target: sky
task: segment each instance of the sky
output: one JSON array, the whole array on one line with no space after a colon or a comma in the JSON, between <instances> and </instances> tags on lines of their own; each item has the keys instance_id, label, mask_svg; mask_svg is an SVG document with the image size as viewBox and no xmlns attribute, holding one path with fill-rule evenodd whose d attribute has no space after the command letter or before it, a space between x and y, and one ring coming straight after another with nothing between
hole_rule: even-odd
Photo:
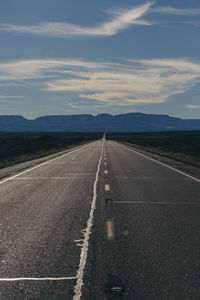
<instances>
[{"instance_id":1,"label":"sky","mask_svg":"<svg viewBox=\"0 0 200 300\"><path fill-rule=\"evenodd\" d=\"M132 0L18 0L0 0L0 115L22 115L30 120L43 115L90 114L96 115L102 113L117 114L135 112L162 114L184 118L200 118L200 0L158 0L152 1Z\"/></svg>"}]
</instances>

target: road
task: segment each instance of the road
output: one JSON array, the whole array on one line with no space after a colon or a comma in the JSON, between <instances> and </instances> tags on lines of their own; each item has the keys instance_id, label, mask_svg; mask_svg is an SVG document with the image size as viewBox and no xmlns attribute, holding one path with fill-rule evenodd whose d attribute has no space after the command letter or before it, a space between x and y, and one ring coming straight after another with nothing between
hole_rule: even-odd
<instances>
[{"instance_id":1,"label":"road","mask_svg":"<svg viewBox=\"0 0 200 300\"><path fill-rule=\"evenodd\" d=\"M76 300L107 299L200 299L200 198L200 180L196 177L162 164L115 142L101 140L93 142L13 176L0 180L0 299L71 299Z\"/></svg>"}]
</instances>

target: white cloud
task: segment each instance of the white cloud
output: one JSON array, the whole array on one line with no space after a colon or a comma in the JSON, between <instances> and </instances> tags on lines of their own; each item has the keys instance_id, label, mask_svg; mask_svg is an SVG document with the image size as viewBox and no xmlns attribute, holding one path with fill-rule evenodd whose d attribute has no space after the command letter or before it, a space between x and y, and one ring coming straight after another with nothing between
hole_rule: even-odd
<instances>
[{"instance_id":1,"label":"white cloud","mask_svg":"<svg viewBox=\"0 0 200 300\"><path fill-rule=\"evenodd\" d=\"M132 25L138 25L149 26L158 24L162 21L154 21L144 20L143 17L148 16L152 14L162 14L178 16L200 16L200 8L176 8L171 6L167 6L155 7L154 4L155 1L150 1L146 3L138 6L135 6L127 10L120 9L116 11L117 10L110 10L111 17L110 21L105 22L101 24L93 26L84 26L76 24L67 23L63 22L43 22L31 25L2 24L0 24L0 31L15 32L27 34L31 34L50 37L70 38L91 37L105 37L112 36L118 34L122 30L124 30ZM184 20L186 19L173 22L178 23L182 23L194 25L199 27L199 20ZM174 21L164 21L171 23Z\"/></svg>"},{"instance_id":2,"label":"white cloud","mask_svg":"<svg viewBox=\"0 0 200 300\"><path fill-rule=\"evenodd\" d=\"M152 11L161 14L174 15L178 15L191 16L200 15L200 8L186 8L182 9L176 8L169 6L165 6L161 7L153 8Z\"/></svg>"},{"instance_id":3,"label":"white cloud","mask_svg":"<svg viewBox=\"0 0 200 300\"><path fill-rule=\"evenodd\" d=\"M16 98L22 98L25 96L12 96L4 95L0 95L0 100L3 99Z\"/></svg>"},{"instance_id":4,"label":"white cloud","mask_svg":"<svg viewBox=\"0 0 200 300\"><path fill-rule=\"evenodd\" d=\"M187 60L166 59L162 60L134 60L129 62L129 65L123 64L115 66L114 64L108 68L105 68L103 72L100 70L95 70L92 72L88 69L85 73L77 74L77 78L73 78L58 80L53 80L46 83L48 91L75 92L82 98L93 99L109 105L129 105L157 103L165 102L171 97L185 92L193 87L196 83L200 81L200 65Z\"/></svg>"},{"instance_id":5,"label":"white cloud","mask_svg":"<svg viewBox=\"0 0 200 300\"><path fill-rule=\"evenodd\" d=\"M68 103L68 106L74 109L80 109L80 107L76 105L75 105L72 103Z\"/></svg>"},{"instance_id":6,"label":"white cloud","mask_svg":"<svg viewBox=\"0 0 200 300\"><path fill-rule=\"evenodd\" d=\"M126 11L121 11L115 12L112 20L104 23L98 26L90 27L85 27L80 25L76 25L67 23L53 22L40 23L35 25L22 25L4 24L0 25L0 30L33 34L45 36L60 37L79 37L102 36L109 36L116 35L118 32L127 28L133 24L138 25L143 25L147 26L152 24L147 21L141 19L150 9L153 3L154 2L147 2L147 3L130 9Z\"/></svg>"},{"instance_id":7,"label":"white cloud","mask_svg":"<svg viewBox=\"0 0 200 300\"><path fill-rule=\"evenodd\" d=\"M200 80L200 64L184 59L131 60L119 63L101 62L91 62L72 59L48 60L36 59L38 60L27 60L3 63L0 63L0 81L6 85L11 82L25 84L34 81L39 90L62 95L69 95L69 93L73 93L82 98L93 100L101 105L111 106L115 105L124 106L159 103L165 102L179 94L184 93L194 87Z\"/></svg>"},{"instance_id":8,"label":"white cloud","mask_svg":"<svg viewBox=\"0 0 200 300\"><path fill-rule=\"evenodd\" d=\"M185 106L188 108L193 109L200 109L200 105L197 105L189 104Z\"/></svg>"},{"instance_id":9,"label":"white cloud","mask_svg":"<svg viewBox=\"0 0 200 300\"><path fill-rule=\"evenodd\" d=\"M0 80L8 81L12 80L15 81L19 81L30 79L36 79L53 76L53 73L72 73L77 68L90 68L91 70L98 67L98 68L102 67L103 68L108 64L98 64L90 62L78 60L68 59L52 60L33 59L27 60L16 61L5 63L0 63ZM63 69L67 67L68 70ZM71 72L69 70L72 69Z\"/></svg>"}]
</instances>

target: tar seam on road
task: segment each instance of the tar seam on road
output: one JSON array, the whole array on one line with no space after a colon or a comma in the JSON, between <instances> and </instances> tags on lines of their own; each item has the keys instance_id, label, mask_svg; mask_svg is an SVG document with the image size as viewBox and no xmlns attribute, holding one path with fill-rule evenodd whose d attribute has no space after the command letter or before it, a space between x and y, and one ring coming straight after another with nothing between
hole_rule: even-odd
<instances>
[{"instance_id":1,"label":"tar seam on road","mask_svg":"<svg viewBox=\"0 0 200 300\"><path fill-rule=\"evenodd\" d=\"M139 153L139 152L132 149L127 148L129 147L124 146L119 143L118 143L120 146L128 150L136 153L141 156L146 158L159 164L166 167L179 173L195 181L200 183L200 179L199 179L188 174L177 169L166 164L154 159L149 157L146 155Z\"/></svg>"},{"instance_id":2,"label":"tar seam on road","mask_svg":"<svg viewBox=\"0 0 200 300\"><path fill-rule=\"evenodd\" d=\"M87 143L87 145L80 147L77 149L73 150L53 159L49 160L45 162L35 166L29 169L19 173L13 176L7 178L1 181L0 180L0 184L2 184L6 182L16 178L17 177L26 173L42 166L50 163L51 162L61 158L67 156L72 153L81 149L83 149L89 145Z\"/></svg>"},{"instance_id":3,"label":"tar seam on road","mask_svg":"<svg viewBox=\"0 0 200 300\"><path fill-rule=\"evenodd\" d=\"M97 187L98 179L103 155L104 145L104 141L102 144L102 148L99 161L98 164L95 181L93 187L93 196L89 218L87 222L87 227L84 234L84 239L80 256L80 259L79 268L77 272L77 280L76 284L74 288L74 295L73 300L81 300L83 281L83 275L87 260L88 248L89 244L89 240L93 223L94 212L96 207L97 193Z\"/></svg>"},{"instance_id":4,"label":"tar seam on road","mask_svg":"<svg viewBox=\"0 0 200 300\"><path fill-rule=\"evenodd\" d=\"M156 201L113 201L113 203L128 204L151 204L168 205L200 205L200 203L198 202L179 202L181 201L177 202L173 201L175 202L170 201L168 202L164 201L166 202Z\"/></svg>"}]
</instances>

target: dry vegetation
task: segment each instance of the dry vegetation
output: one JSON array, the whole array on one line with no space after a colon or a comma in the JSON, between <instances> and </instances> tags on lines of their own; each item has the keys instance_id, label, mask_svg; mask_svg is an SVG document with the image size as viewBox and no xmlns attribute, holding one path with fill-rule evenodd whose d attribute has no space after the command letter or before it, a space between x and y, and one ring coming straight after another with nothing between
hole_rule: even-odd
<instances>
[{"instance_id":1,"label":"dry vegetation","mask_svg":"<svg viewBox=\"0 0 200 300\"><path fill-rule=\"evenodd\" d=\"M0 132L0 168L6 167L18 163L48 155L86 142L98 139L102 137L102 133L88 132L83 133L75 132L38 132L29 133L31 132ZM163 132L141 133L107 133L106 137L113 140L120 141L141 149L166 156L178 160L200 167L200 131L190 131L178 132L172 131L174 132Z\"/></svg>"},{"instance_id":2,"label":"dry vegetation","mask_svg":"<svg viewBox=\"0 0 200 300\"><path fill-rule=\"evenodd\" d=\"M42 133L32 132L34 133L26 132L15 133L11 132L0 132L0 168L6 167L14 164L26 161L44 156L60 151L64 150L73 146L77 145L100 138L103 135L100 133L72 133L68 132L56 133Z\"/></svg>"}]
</instances>

